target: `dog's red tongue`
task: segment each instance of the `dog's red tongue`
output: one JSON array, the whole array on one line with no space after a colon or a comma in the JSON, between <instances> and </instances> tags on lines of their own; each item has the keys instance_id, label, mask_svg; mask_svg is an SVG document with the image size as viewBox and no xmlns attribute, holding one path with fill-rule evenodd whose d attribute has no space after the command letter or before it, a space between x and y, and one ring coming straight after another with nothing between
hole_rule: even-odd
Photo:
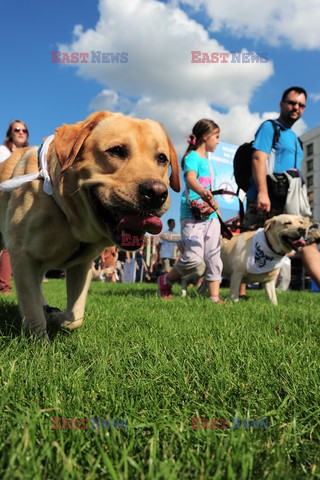
<instances>
[{"instance_id":1,"label":"dog's red tongue","mask_svg":"<svg viewBox=\"0 0 320 480\"><path fill-rule=\"evenodd\" d=\"M306 242L304 238L301 237L301 238L292 242L293 249L297 251L301 249L305 246L306 246Z\"/></svg>"},{"instance_id":2,"label":"dog's red tongue","mask_svg":"<svg viewBox=\"0 0 320 480\"><path fill-rule=\"evenodd\" d=\"M141 235L147 232L153 235L158 235L161 231L163 226L160 218L156 216L139 216L134 214L130 214L124 216L120 221L117 227L118 231L120 232L124 231L137 232Z\"/></svg>"}]
</instances>

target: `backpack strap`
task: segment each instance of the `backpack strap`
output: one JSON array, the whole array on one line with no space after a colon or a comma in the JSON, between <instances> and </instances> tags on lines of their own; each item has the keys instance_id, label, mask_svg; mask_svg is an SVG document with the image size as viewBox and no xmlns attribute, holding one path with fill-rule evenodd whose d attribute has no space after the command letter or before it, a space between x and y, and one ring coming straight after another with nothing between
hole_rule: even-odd
<instances>
[{"instance_id":1,"label":"backpack strap","mask_svg":"<svg viewBox=\"0 0 320 480\"><path fill-rule=\"evenodd\" d=\"M271 122L274 129L274 134L272 144L272 148L275 149L276 145L279 141L280 137L280 134L281 130L285 130L273 119L269 119L271 120L266 120Z\"/></svg>"},{"instance_id":2,"label":"backpack strap","mask_svg":"<svg viewBox=\"0 0 320 480\"><path fill-rule=\"evenodd\" d=\"M272 145L272 148L275 149L276 144L279 142L281 130L285 130L286 129L280 125L282 124L279 124L273 119L272 119L266 121L269 121L272 123L274 129L274 133ZM299 137L297 137L297 141L295 143L295 156L294 169L298 168L297 167L298 146L298 141L300 145L303 152L303 146L302 142Z\"/></svg>"}]
</instances>

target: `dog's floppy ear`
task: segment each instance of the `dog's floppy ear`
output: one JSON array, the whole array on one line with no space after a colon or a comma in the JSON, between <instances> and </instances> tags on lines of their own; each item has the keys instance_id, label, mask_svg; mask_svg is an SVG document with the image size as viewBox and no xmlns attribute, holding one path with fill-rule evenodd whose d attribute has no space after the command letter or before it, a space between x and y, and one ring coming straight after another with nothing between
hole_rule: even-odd
<instances>
[{"instance_id":1,"label":"dog's floppy ear","mask_svg":"<svg viewBox=\"0 0 320 480\"><path fill-rule=\"evenodd\" d=\"M171 168L170 183L171 188L176 192L180 192L181 187L180 174L180 168L179 166L177 154L175 149L166 131L163 126L162 124L161 126L165 133L169 147L170 157Z\"/></svg>"},{"instance_id":2,"label":"dog's floppy ear","mask_svg":"<svg viewBox=\"0 0 320 480\"><path fill-rule=\"evenodd\" d=\"M90 115L86 120L70 125L66 124L55 129L55 135L54 137L55 147L59 163L60 163L62 172L72 165L84 142L94 127L103 119L113 114L110 112L96 112Z\"/></svg>"},{"instance_id":3,"label":"dog's floppy ear","mask_svg":"<svg viewBox=\"0 0 320 480\"><path fill-rule=\"evenodd\" d=\"M274 218L272 218L267 220L266 220L264 224L264 230L267 231L268 231L274 221L275 221Z\"/></svg>"},{"instance_id":4,"label":"dog's floppy ear","mask_svg":"<svg viewBox=\"0 0 320 480\"><path fill-rule=\"evenodd\" d=\"M170 183L171 188L176 192L180 192L181 187L180 174L180 168L179 166L177 154L175 149L171 141L168 136L168 141L169 145L170 153L171 168Z\"/></svg>"}]
</instances>

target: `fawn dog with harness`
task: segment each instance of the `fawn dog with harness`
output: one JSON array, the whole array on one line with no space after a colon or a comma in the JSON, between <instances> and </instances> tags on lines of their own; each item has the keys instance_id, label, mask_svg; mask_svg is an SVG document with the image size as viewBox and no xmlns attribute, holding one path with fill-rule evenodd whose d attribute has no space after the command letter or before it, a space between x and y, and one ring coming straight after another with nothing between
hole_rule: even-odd
<instances>
[{"instance_id":1,"label":"fawn dog with harness","mask_svg":"<svg viewBox=\"0 0 320 480\"><path fill-rule=\"evenodd\" d=\"M14 279L24 326L28 333L47 338L47 324L72 330L82 325L88 288L90 283L92 262L107 246L116 245L127 250L138 249L145 233L159 234L162 228L160 217L170 206L168 190L169 183L176 192L180 190L179 167L175 150L163 127L155 121L131 118L119 113L96 112L83 121L57 128L54 134L38 152L38 147L22 148L16 151L0 165L0 232L10 255ZM67 297L66 310L62 312L49 308L41 292L41 282L44 272L53 268L66 269ZM127 241L131 235L136 241ZM170 181L168 172L171 165ZM122 241L125 234L126 242Z\"/></svg>"}]
</instances>

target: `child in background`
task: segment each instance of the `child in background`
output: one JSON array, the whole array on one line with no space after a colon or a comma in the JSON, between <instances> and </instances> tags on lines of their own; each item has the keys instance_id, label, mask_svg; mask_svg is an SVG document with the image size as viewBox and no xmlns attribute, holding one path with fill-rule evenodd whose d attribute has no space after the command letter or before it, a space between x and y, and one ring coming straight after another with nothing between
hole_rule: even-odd
<instances>
[{"instance_id":1,"label":"child in background","mask_svg":"<svg viewBox=\"0 0 320 480\"><path fill-rule=\"evenodd\" d=\"M222 268L222 264L220 256L220 236L221 230L219 221L215 211L218 207L211 192L214 188L214 168L212 163L207 157L207 152L213 152L219 143L220 129L212 120L202 119L196 123L188 140L189 146L181 161L186 184L186 189L181 198L181 207L180 214L182 243L184 247L184 252L178 261L169 273L159 276L158 285L159 296L164 299L172 298L172 285L182 277L191 273L204 261L206 267L205 278L208 282L210 298L215 303L226 303L219 297ZM195 217L191 207L193 201L200 203L208 202L211 207L207 216L199 219Z\"/></svg>"}]
</instances>

